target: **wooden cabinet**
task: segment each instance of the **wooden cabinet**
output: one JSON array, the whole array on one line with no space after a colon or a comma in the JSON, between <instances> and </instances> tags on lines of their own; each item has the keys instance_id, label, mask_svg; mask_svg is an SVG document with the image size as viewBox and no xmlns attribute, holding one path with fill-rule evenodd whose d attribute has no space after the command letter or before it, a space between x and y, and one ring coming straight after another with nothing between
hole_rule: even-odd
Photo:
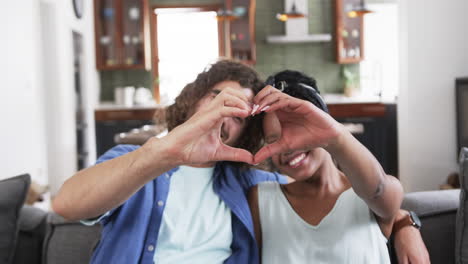
<instances>
[{"instance_id":1,"label":"wooden cabinet","mask_svg":"<svg viewBox=\"0 0 468 264\"><path fill-rule=\"evenodd\" d=\"M255 8L256 4L255 0L227 0L227 8L232 11L235 17L236 18L225 22L229 24L229 29L227 33L229 41L226 49L227 53L226 56L233 59L238 60L251 65L255 64L256 60L255 30Z\"/></svg>"},{"instance_id":2,"label":"wooden cabinet","mask_svg":"<svg viewBox=\"0 0 468 264\"><path fill-rule=\"evenodd\" d=\"M96 58L96 65L98 70L133 69L150 69L150 52L149 37L148 5L147 0L95 0L95 36Z\"/></svg>"},{"instance_id":3,"label":"wooden cabinet","mask_svg":"<svg viewBox=\"0 0 468 264\"><path fill-rule=\"evenodd\" d=\"M361 4L361 0L336 0L335 5L336 29L336 59L339 64L358 63L364 59L363 16L350 17L349 12Z\"/></svg>"},{"instance_id":4,"label":"wooden cabinet","mask_svg":"<svg viewBox=\"0 0 468 264\"><path fill-rule=\"evenodd\" d=\"M127 132L133 129L141 127L144 125L148 125L153 123L152 119L155 111L155 109L142 109L138 110L131 109L127 110L95 110L96 143L97 153L98 157L105 153L109 149L116 145L114 138L116 134Z\"/></svg>"},{"instance_id":5,"label":"wooden cabinet","mask_svg":"<svg viewBox=\"0 0 468 264\"><path fill-rule=\"evenodd\" d=\"M394 176L398 178L398 150L397 129L396 104L367 103L356 103L352 104L328 104L330 115L339 122L345 125L357 140L361 142L376 158L380 163L386 173Z\"/></svg>"}]
</instances>

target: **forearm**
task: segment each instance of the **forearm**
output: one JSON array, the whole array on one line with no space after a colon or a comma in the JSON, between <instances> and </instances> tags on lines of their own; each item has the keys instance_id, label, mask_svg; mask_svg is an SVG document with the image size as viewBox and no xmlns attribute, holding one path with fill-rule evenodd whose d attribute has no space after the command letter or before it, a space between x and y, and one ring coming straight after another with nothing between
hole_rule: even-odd
<instances>
[{"instance_id":1,"label":"forearm","mask_svg":"<svg viewBox=\"0 0 468 264\"><path fill-rule=\"evenodd\" d=\"M371 210L379 216L385 219L393 218L400 207L403 195L402 188L398 180L391 176L386 175L383 169L379 163L366 147L365 147L348 132L344 131L340 135L335 142L326 147L327 151L336 159L340 167L349 180L356 193L367 203Z\"/></svg>"},{"instance_id":2,"label":"forearm","mask_svg":"<svg viewBox=\"0 0 468 264\"><path fill-rule=\"evenodd\" d=\"M164 172L176 166L178 164L172 164L168 149L165 145L164 139L153 138L140 148L132 152L127 154L80 171L72 177L66 181L54 199L52 204L54 211L66 218L72 220L86 219L98 216L122 204L145 184Z\"/></svg>"}]
</instances>

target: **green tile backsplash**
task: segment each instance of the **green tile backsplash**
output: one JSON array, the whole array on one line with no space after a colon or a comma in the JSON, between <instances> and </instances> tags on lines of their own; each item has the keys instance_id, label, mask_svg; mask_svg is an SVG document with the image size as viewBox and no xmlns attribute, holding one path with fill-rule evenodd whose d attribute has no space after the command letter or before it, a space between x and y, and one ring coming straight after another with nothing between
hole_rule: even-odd
<instances>
[{"instance_id":1,"label":"green tile backsplash","mask_svg":"<svg viewBox=\"0 0 468 264\"><path fill-rule=\"evenodd\" d=\"M114 70L110 71L100 71L101 91L101 101L114 101L114 88L118 87L133 86L137 88L140 87L144 87L152 89L151 81L152 77L152 73L144 70Z\"/></svg>"},{"instance_id":2,"label":"green tile backsplash","mask_svg":"<svg viewBox=\"0 0 468 264\"><path fill-rule=\"evenodd\" d=\"M256 0L256 30L257 62L254 67L260 74L264 78L273 73L286 69L300 70L316 78L320 89L324 92L343 92L343 81L341 77L341 66L335 62L335 45L334 40L326 43L275 44L268 44L265 40L268 35L285 35L284 23L275 19L275 14L284 10L284 0ZM117 71L100 71L101 87L101 101L113 100L113 88L131 85L137 87L142 86L151 88L151 73L143 70L121 70ZM309 20L309 34L320 33L330 33L334 36L334 1L328 0L309 0L308 16ZM151 5L175 5L220 3L220 1L206 0L150 0ZM373 0L368 2L381 3L396 2L394 0ZM351 70L358 73L359 69L358 65L349 65Z\"/></svg>"}]
</instances>

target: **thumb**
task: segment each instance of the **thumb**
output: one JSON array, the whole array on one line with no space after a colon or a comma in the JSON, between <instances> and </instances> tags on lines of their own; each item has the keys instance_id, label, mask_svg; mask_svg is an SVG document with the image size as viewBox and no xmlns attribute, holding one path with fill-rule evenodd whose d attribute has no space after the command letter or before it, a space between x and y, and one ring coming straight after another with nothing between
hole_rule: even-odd
<instances>
[{"instance_id":1,"label":"thumb","mask_svg":"<svg viewBox=\"0 0 468 264\"><path fill-rule=\"evenodd\" d=\"M217 153L216 157L214 158L218 161L227 161L242 162L250 164L253 164L253 155L248 151L244 149L241 149L228 146L223 144L222 146Z\"/></svg>"},{"instance_id":2,"label":"thumb","mask_svg":"<svg viewBox=\"0 0 468 264\"><path fill-rule=\"evenodd\" d=\"M283 148L278 141L277 141L273 143L265 146L263 147L255 154L254 159L254 164L257 164L262 162L268 158L283 151L284 151Z\"/></svg>"},{"instance_id":3,"label":"thumb","mask_svg":"<svg viewBox=\"0 0 468 264\"><path fill-rule=\"evenodd\" d=\"M275 112L268 112L270 113L266 113L263 119L263 128L265 135L265 141L268 143L272 143L280 138L281 138L282 131L281 124Z\"/></svg>"}]
</instances>

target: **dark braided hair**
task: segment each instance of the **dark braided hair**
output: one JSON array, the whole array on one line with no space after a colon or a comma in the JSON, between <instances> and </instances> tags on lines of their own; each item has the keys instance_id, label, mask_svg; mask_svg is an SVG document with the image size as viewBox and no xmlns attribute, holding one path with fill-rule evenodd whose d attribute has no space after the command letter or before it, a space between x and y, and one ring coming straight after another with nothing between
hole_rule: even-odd
<instances>
[{"instance_id":1,"label":"dark braided hair","mask_svg":"<svg viewBox=\"0 0 468 264\"><path fill-rule=\"evenodd\" d=\"M320 92L317 86L316 80L312 77L310 77L301 72L297 71L289 70L285 70L268 77L266 84L271 85L281 90L285 93L293 97L308 101L324 111L328 113L328 109L326 105L320 95Z\"/></svg>"}]
</instances>

